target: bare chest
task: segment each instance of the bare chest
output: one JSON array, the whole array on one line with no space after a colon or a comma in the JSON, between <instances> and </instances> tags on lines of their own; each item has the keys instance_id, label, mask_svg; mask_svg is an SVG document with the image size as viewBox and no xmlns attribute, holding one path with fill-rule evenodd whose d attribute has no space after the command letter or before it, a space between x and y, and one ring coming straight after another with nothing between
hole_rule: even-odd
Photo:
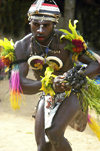
<instances>
[{"instance_id":1,"label":"bare chest","mask_svg":"<svg viewBox=\"0 0 100 151\"><path fill-rule=\"evenodd\" d=\"M64 49L66 45L64 43L60 43L59 41L54 39L50 46L49 47L47 46L44 47L35 43L33 43L33 45L31 49L30 50L30 54L33 55L38 55L43 57L44 58L51 56L55 56L59 58L62 62L63 64L62 68L58 71L57 70L57 74L62 74L67 71L72 67L72 62L71 55L70 51ZM39 78L42 73L42 75L44 74L44 70L40 71L35 71L35 73L39 75Z\"/></svg>"}]
</instances>

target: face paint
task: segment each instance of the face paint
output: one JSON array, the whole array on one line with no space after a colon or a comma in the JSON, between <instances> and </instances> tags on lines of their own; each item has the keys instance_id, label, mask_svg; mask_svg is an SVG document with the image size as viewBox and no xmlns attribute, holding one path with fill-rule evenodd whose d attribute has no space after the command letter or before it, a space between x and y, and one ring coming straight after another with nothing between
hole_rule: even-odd
<instances>
[{"instance_id":1,"label":"face paint","mask_svg":"<svg viewBox=\"0 0 100 151\"><path fill-rule=\"evenodd\" d=\"M46 43L46 41L47 43L49 39L53 32L54 26L54 24L52 22L48 21L43 21L39 20L41 21L35 20L31 22L31 30L37 41Z\"/></svg>"},{"instance_id":2,"label":"face paint","mask_svg":"<svg viewBox=\"0 0 100 151\"><path fill-rule=\"evenodd\" d=\"M42 33L43 31L43 25L40 25L39 29L36 31Z\"/></svg>"}]
</instances>

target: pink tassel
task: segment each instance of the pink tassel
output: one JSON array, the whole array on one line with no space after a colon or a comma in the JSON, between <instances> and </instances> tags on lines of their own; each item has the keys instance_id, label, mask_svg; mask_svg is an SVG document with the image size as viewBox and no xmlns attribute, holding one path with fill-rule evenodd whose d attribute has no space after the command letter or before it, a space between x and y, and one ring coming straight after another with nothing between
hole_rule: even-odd
<instances>
[{"instance_id":1,"label":"pink tassel","mask_svg":"<svg viewBox=\"0 0 100 151\"><path fill-rule=\"evenodd\" d=\"M23 93L20 83L19 70L17 65L12 71L11 73L11 77L9 82L10 92L10 97L11 105L13 109L17 109L20 108L21 101L21 97L20 93Z\"/></svg>"}]
</instances>

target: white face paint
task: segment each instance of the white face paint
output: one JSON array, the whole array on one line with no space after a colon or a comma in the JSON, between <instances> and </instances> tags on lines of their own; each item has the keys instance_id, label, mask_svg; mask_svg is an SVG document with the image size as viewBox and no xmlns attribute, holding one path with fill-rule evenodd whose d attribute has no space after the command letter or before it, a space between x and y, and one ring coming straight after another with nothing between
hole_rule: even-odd
<instances>
[{"instance_id":1,"label":"white face paint","mask_svg":"<svg viewBox=\"0 0 100 151\"><path fill-rule=\"evenodd\" d=\"M43 25L42 24L38 27L40 28L37 30L37 32L41 32L39 33L43 32Z\"/></svg>"}]
</instances>

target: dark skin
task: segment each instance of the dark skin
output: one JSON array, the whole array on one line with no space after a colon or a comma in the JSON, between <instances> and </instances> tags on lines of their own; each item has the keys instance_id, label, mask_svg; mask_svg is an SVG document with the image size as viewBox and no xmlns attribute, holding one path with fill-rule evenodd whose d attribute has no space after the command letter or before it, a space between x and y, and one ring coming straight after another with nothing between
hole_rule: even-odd
<instances>
[{"instance_id":1,"label":"dark skin","mask_svg":"<svg viewBox=\"0 0 100 151\"><path fill-rule=\"evenodd\" d=\"M69 143L64 137L64 133L67 126L70 125L80 131L82 131L85 129L87 121L87 113L83 113L81 110L80 104L78 99L76 95L72 93L71 93L70 97L66 98L62 103L59 108L53 120L52 125L50 128L45 131L50 141L51 142L47 143L45 141L44 134L45 136L44 129L44 101L42 100L40 101L36 115L35 135L37 144L38 151L72 151L72 149ZM43 56L45 52L45 47L42 47L42 50L39 47L35 42L36 39L40 44L45 45L49 45L47 44L51 41L49 47L52 51L48 52L48 56L56 56L62 60L63 62L63 67L58 71L54 73L57 75L62 75L66 72L73 67L72 56L71 52L63 49L68 44L68 40L62 40L64 41L60 42L59 37L60 37L62 33L61 32L57 30L54 33L54 23L53 23L49 21L42 21L44 22L38 21L32 21L31 24L31 28L32 34L28 35L21 40L17 42L15 46L16 54L17 59L24 59L28 57L32 51L30 45L31 44L30 39L33 34L35 36L35 40L33 40L33 48L39 53L39 51L44 51L42 53ZM44 74L44 70L33 71L37 80L27 79L27 75L29 71L29 66L27 62L24 62L19 65L20 76L20 80L21 84L24 94L35 94L39 92L40 92L41 85L40 76ZM98 74L100 74L100 65L96 62L91 61L87 56L82 56L78 59L82 62L88 64L88 66L85 72L85 75L87 75L90 77L92 77ZM55 92L60 92L64 91L65 87L60 84L56 83L55 84ZM82 121L80 123L77 127L74 127L73 120L75 123L75 119L80 115Z\"/></svg>"}]
</instances>

